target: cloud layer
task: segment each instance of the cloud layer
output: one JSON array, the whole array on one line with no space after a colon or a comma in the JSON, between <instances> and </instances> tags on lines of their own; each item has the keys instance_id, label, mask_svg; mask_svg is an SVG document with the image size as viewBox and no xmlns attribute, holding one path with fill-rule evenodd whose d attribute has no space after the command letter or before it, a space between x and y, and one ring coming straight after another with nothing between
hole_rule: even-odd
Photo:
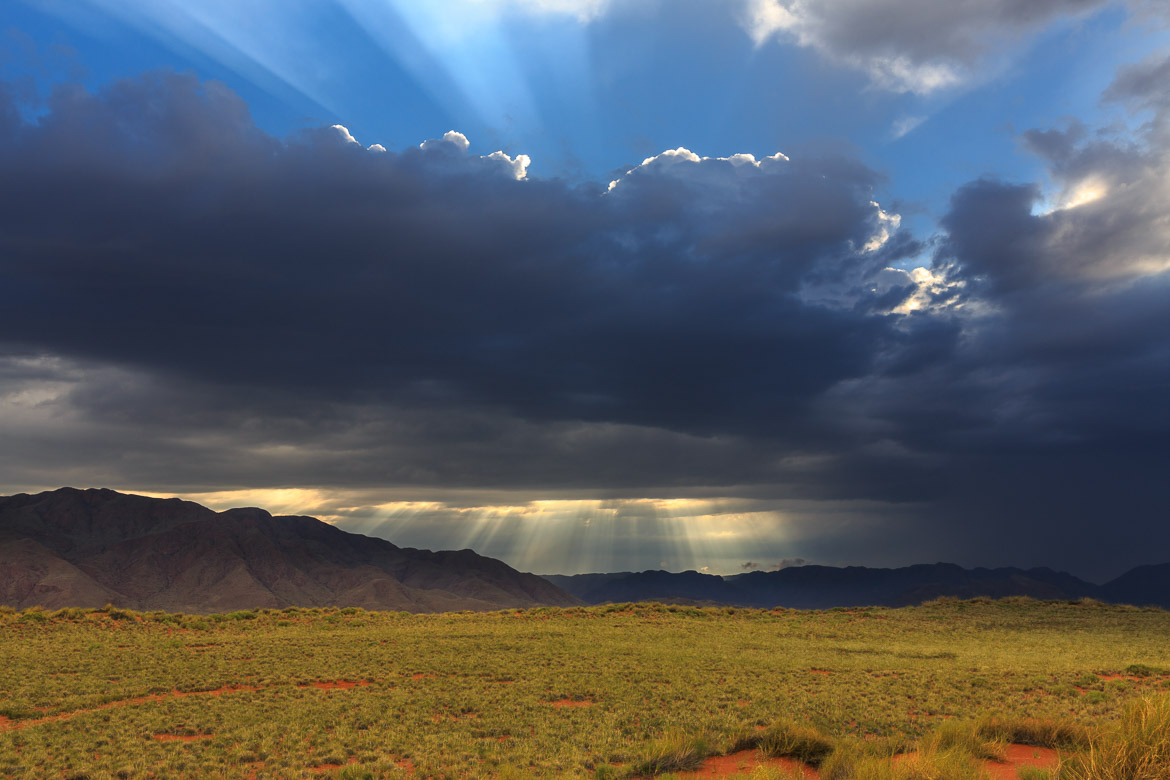
<instances>
[{"instance_id":1,"label":"cloud layer","mask_svg":"<svg viewBox=\"0 0 1170 780\"><path fill-rule=\"evenodd\" d=\"M1133 108L1138 131L1110 136L1071 126L1028 133L1024 141L1047 161L1057 190L1047 199L1037 186L979 179L959 188L933 247L906 232L875 198L881 177L852 157L703 157L680 147L632 165L607 186L528 178L526 155L476 155L458 132L402 150L389 150L331 126L278 140L256 128L243 101L221 85L163 71L97 92L63 86L36 112L0 95L0 269L6 284L0 331L0 464L11 489L68 482L191 492L296 485L350 493L382 490L444 503L454 491L508 504L534 497L723 497L752 503L742 513L784 522L803 547L760 550L762 556L894 563L930 555L976 563L1045 562L1103 574L1136 561L1127 541L1095 538L1103 528L1165 544L1170 533L1154 520L1166 503L1170 373L1166 111L1156 77L1166 62L1153 59L1122 73L1106 95ZM896 270L932 250L931 268Z\"/></svg>"},{"instance_id":2,"label":"cloud layer","mask_svg":"<svg viewBox=\"0 0 1170 780\"><path fill-rule=\"evenodd\" d=\"M1109 4L1109 0L1035 0L1023 3L1012 0L958 0L942 3L931 0L837 0L828 3L815 0L749 0L744 23L758 45L773 37L795 40L799 45L811 47L830 58L865 70L877 85L893 90L927 93L958 84L970 77L974 68L997 49L1060 18L1081 16Z\"/></svg>"}]
</instances>

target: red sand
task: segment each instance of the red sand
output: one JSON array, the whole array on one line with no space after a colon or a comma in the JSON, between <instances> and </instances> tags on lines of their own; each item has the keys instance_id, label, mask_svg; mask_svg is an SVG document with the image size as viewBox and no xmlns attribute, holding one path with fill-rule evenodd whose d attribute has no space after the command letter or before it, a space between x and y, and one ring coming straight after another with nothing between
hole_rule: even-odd
<instances>
[{"instance_id":1,"label":"red sand","mask_svg":"<svg viewBox=\"0 0 1170 780\"><path fill-rule=\"evenodd\" d=\"M593 706L594 702L590 700L582 700L562 699L560 700L552 701L551 705L558 708L575 707L586 707Z\"/></svg>"},{"instance_id":2,"label":"red sand","mask_svg":"<svg viewBox=\"0 0 1170 780\"><path fill-rule=\"evenodd\" d=\"M1005 762L991 761L985 761L984 765L992 776L998 780L1018 780L1017 768L1026 766L1047 769L1055 768L1058 762L1057 751L1048 748L1012 744L1008 746Z\"/></svg>"},{"instance_id":3,"label":"red sand","mask_svg":"<svg viewBox=\"0 0 1170 780\"><path fill-rule=\"evenodd\" d=\"M766 758L753 748L726 755L707 758L697 771L677 773L679 778L724 778L742 774L747 775L758 766L787 769L800 768L804 777L810 779L819 778L819 774L815 769L789 758Z\"/></svg>"}]
</instances>

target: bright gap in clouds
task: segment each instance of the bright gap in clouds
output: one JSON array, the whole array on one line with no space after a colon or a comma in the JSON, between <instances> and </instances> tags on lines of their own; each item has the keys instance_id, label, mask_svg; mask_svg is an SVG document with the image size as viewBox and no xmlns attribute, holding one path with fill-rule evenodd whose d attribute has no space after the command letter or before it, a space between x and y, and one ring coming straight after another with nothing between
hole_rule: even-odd
<instances>
[{"instance_id":1,"label":"bright gap in clouds","mask_svg":"<svg viewBox=\"0 0 1170 780\"><path fill-rule=\"evenodd\" d=\"M762 547L783 546L789 534L783 512L743 506L731 499L552 499L513 504L461 505L439 501L394 501L368 506L346 504L355 498L334 491L290 488L232 490L185 494L181 497L220 511L254 505L277 515L311 515L351 532L388 539L399 546L435 549L472 549L483 555L500 558L517 569L542 573L585 573L647 568L655 564L670 571L695 570L719 575L742 572L744 562L760 558ZM173 494L139 493L165 499Z\"/></svg>"},{"instance_id":2,"label":"bright gap in clouds","mask_svg":"<svg viewBox=\"0 0 1170 780\"><path fill-rule=\"evenodd\" d=\"M1109 189L1105 183L1095 178L1089 178L1065 189L1063 193L1050 195L1037 203L1032 212L1038 216L1046 216L1057 212L1075 209L1099 200L1107 195Z\"/></svg>"},{"instance_id":3,"label":"bright gap in clouds","mask_svg":"<svg viewBox=\"0 0 1170 780\"><path fill-rule=\"evenodd\" d=\"M388 0L382 4L357 0L339 0L349 15L391 58L397 61L454 116L465 116L469 107L482 124L499 128L523 126L529 133L540 133L544 124L529 80L530 76L516 47L519 40L532 41L532 36L519 36L514 28L523 21L513 11L536 12L543 46L554 62L557 75L576 99L588 99L589 91L585 86L591 69L586 57L585 32L580 22L598 14L606 3L596 0L589 1L551 0L454 0L420 3L413 0Z\"/></svg>"},{"instance_id":4,"label":"bright gap in clouds","mask_svg":"<svg viewBox=\"0 0 1170 780\"><path fill-rule=\"evenodd\" d=\"M469 549L503 560L518 569L543 573L583 573L645 568L656 561L661 568L673 571L695 570L714 573L735 573L744 561L755 556L765 538L773 545L784 542L784 518L776 511L736 511L734 503L715 499L641 499L538 500L515 505L455 506L442 503L392 502L355 511L365 517L339 516L329 519L347 530L390 539L401 545Z\"/></svg>"}]
</instances>

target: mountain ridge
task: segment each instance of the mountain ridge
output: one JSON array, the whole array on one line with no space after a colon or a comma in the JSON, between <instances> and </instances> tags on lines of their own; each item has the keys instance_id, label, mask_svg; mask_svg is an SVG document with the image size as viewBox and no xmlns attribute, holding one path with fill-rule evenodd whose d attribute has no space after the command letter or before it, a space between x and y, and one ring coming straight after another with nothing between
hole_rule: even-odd
<instances>
[{"instance_id":1,"label":"mountain ridge","mask_svg":"<svg viewBox=\"0 0 1170 780\"><path fill-rule=\"evenodd\" d=\"M309 516L275 516L260 508L242 507L218 512L188 500L152 498L105 489L62 488L41 493L0 496L0 603L19 608L114 605L139 609L198 612L285 606L351 606L424 612L642 601L754 607L825 608L863 606L905 606L945 596L962 598L1020 596L1064 600L1085 598L1170 608L1170 563L1140 566L1100 586L1046 567L965 568L951 563L918 564L897 568L799 566L722 576L696 572L647 571L540 576L519 572L502 562L467 550L436 551L401 548L384 539L351 533Z\"/></svg>"},{"instance_id":2,"label":"mountain ridge","mask_svg":"<svg viewBox=\"0 0 1170 780\"><path fill-rule=\"evenodd\" d=\"M580 604L578 600L535 575L518 572L502 562L467 550L437 552L398 547L387 540L350 533L308 516L274 516L260 508L239 508L216 512L191 501L152 498L102 489L63 488L53 491L0 497L0 602L15 607L101 606L106 603L139 609L198 612L285 606L354 606L422 612Z\"/></svg>"},{"instance_id":3,"label":"mountain ridge","mask_svg":"<svg viewBox=\"0 0 1170 780\"><path fill-rule=\"evenodd\" d=\"M781 607L816 609L865 606L907 606L946 596L958 598L1024 596L1045 600L1070 600L1092 598L1104 601L1170 608L1170 563L1136 568L1100 586L1051 568L983 567L969 568L942 562L894 568L844 567L809 565L723 576L691 571L675 573L660 570L570 575L543 575L547 580L590 604L661 600L762 608Z\"/></svg>"}]
</instances>

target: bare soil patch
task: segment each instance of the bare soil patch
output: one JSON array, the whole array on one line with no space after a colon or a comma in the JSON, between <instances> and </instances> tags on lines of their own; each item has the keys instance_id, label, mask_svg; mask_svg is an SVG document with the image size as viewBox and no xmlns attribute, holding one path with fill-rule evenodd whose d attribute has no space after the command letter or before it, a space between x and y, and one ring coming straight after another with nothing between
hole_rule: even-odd
<instances>
[{"instance_id":1,"label":"bare soil patch","mask_svg":"<svg viewBox=\"0 0 1170 780\"><path fill-rule=\"evenodd\" d=\"M1045 769L1051 769L1056 767L1058 763L1058 755L1055 750L1048 748L1013 744L1008 746L1007 753L1004 761L985 761L985 767L995 780L1017 780L1019 767L1035 767Z\"/></svg>"},{"instance_id":2,"label":"bare soil patch","mask_svg":"<svg viewBox=\"0 0 1170 780\"><path fill-rule=\"evenodd\" d=\"M549 702L554 707L562 708L585 707L590 707L594 705L594 701L585 699L579 700L570 699L566 698Z\"/></svg>"},{"instance_id":3,"label":"bare soil patch","mask_svg":"<svg viewBox=\"0 0 1170 780\"><path fill-rule=\"evenodd\" d=\"M711 757L705 760L699 769L691 772L678 773L678 778L722 778L748 774L758 767L777 768L786 770L799 769L805 778L812 780L819 777L817 770L790 758L769 758L762 755L756 750L750 749L721 756Z\"/></svg>"}]
</instances>

